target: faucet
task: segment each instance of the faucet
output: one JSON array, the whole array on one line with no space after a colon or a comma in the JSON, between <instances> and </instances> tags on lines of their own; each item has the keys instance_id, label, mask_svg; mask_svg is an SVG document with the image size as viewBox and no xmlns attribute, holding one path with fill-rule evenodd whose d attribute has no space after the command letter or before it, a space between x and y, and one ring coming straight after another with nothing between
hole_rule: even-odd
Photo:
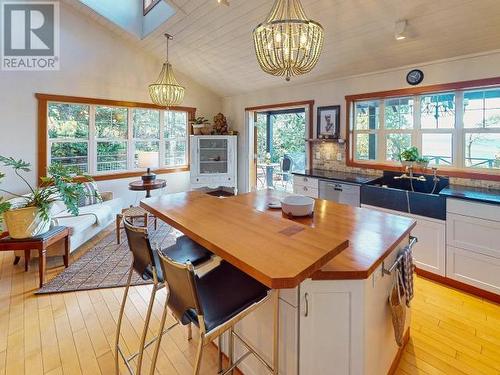
<instances>
[{"instance_id":1,"label":"faucet","mask_svg":"<svg viewBox=\"0 0 500 375\"><path fill-rule=\"evenodd\" d=\"M405 173L399 176L395 176L394 179L398 180L399 179L407 179L420 181L422 182L426 182L427 180L424 175L416 177L413 174L413 168L412 166L408 166L407 165L406 170L409 174ZM434 178L437 178L435 174L434 173Z\"/></svg>"},{"instance_id":2,"label":"faucet","mask_svg":"<svg viewBox=\"0 0 500 375\"><path fill-rule=\"evenodd\" d=\"M432 167L433 177L433 182L436 183L440 181L440 179L437 175L437 167Z\"/></svg>"}]
</instances>

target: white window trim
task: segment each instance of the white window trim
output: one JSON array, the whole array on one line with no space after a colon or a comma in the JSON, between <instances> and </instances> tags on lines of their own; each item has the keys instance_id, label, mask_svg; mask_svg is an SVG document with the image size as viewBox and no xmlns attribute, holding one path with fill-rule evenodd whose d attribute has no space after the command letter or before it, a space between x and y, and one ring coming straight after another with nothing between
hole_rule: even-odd
<instances>
[{"instance_id":1,"label":"white window trim","mask_svg":"<svg viewBox=\"0 0 500 375\"><path fill-rule=\"evenodd\" d=\"M450 90L413 95L405 95L398 97L389 97L385 98L356 100L351 102L349 123L349 138L352 140L350 148L350 157L353 162L368 165L377 165L384 164L390 166L397 166L401 163L388 160L386 160L386 140L387 134L396 133L408 133L412 134L412 146L416 146L420 150L422 150L422 138L423 134L452 134L452 165L437 165L438 168L454 169L464 171L494 174L500 174L500 170L492 168L481 168L467 167L465 164L465 134L473 133L500 134L500 128L464 128L464 111L463 102L464 96L464 92L496 90L499 88L484 87L470 89ZM440 128L425 129L421 128L421 119L420 114L421 96L438 95L444 93L451 93L455 94L455 127L450 129ZM396 98L414 98L414 104L413 112L414 120L413 129L389 129L385 128L385 101ZM355 128L356 114L356 103L363 102L372 102L374 101L379 103L379 127L375 129L360 130ZM377 138L376 145L375 156L375 160L356 159L356 138L358 134L375 134Z\"/></svg>"},{"instance_id":2,"label":"white window trim","mask_svg":"<svg viewBox=\"0 0 500 375\"><path fill-rule=\"evenodd\" d=\"M186 113L186 134L184 138L179 137L166 139L164 132L165 126L164 122L166 110L148 108L146 107L133 107L105 104L92 104L75 102L53 101L47 101L47 107L52 104L82 105L89 107L89 133L88 138L71 138L51 139L48 134L49 130L49 126L47 126L47 166L51 166L51 152L52 144L57 143L87 143L88 147L87 157L88 159L87 164L88 170L87 174L94 176L118 175L124 173L133 173L143 170L135 167L135 141L153 141L159 143L159 169L175 169L189 167L189 112L175 109L171 112L182 112ZM95 121L96 107L108 107L123 108L127 109L127 125L128 129L127 138L96 138L96 127ZM112 171L97 171L97 142L127 142L127 169L116 170ZM140 110L159 111L159 139L154 139L133 138L133 110ZM186 143L184 160L185 158L186 163L181 165L165 165L165 143L172 140L184 140ZM47 116L50 114L47 109ZM47 117L47 124L49 123Z\"/></svg>"}]
</instances>

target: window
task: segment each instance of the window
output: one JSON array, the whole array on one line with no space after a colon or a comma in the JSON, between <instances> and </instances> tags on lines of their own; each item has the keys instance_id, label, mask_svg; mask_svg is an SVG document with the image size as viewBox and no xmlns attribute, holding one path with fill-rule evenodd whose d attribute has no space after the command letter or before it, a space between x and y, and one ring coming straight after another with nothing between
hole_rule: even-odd
<instances>
[{"instance_id":1,"label":"window","mask_svg":"<svg viewBox=\"0 0 500 375\"><path fill-rule=\"evenodd\" d=\"M451 170L456 169L475 171L480 172L486 170L493 172L500 170L500 88L485 88L483 89L465 89L447 92L437 92L400 97L393 97L365 100L352 100L351 105L349 162L357 166L361 163L374 166L378 164L399 164L399 156L402 150L411 146L417 146L424 157L428 158L430 166L446 167Z\"/></svg>"},{"instance_id":2,"label":"window","mask_svg":"<svg viewBox=\"0 0 500 375\"><path fill-rule=\"evenodd\" d=\"M38 102L47 109L47 121L41 121L41 129L46 129L47 160L42 162L44 169L52 163L59 163L72 167L81 173L85 173L98 177L112 176L122 173L142 173L137 167L138 154L142 151L157 151L159 156L158 164L161 171L165 174L170 169L188 168L188 144L189 120L194 114L194 108L174 108L168 111L149 104L144 104L144 109L137 103L130 103L107 101L101 104L98 100L82 98L85 103L91 101L96 103L88 104L50 100L41 95L43 99ZM44 170L40 175L45 175Z\"/></svg>"},{"instance_id":3,"label":"window","mask_svg":"<svg viewBox=\"0 0 500 375\"><path fill-rule=\"evenodd\" d=\"M59 163L68 166L73 167L83 173L87 173L89 170L88 166L89 154L89 106L85 105L76 105L60 103L51 103L48 107L48 130L50 159L55 163Z\"/></svg>"},{"instance_id":4,"label":"window","mask_svg":"<svg viewBox=\"0 0 500 375\"><path fill-rule=\"evenodd\" d=\"M114 107L97 106L95 114L95 130L97 157L97 172L123 171L128 169L128 163L127 156L128 145L127 141L128 137L128 109L124 108Z\"/></svg>"},{"instance_id":5,"label":"window","mask_svg":"<svg viewBox=\"0 0 500 375\"><path fill-rule=\"evenodd\" d=\"M186 112L176 112L170 111L164 118L164 128L165 150L165 164L176 166L187 164L186 154L187 150L187 143L185 135L186 133L186 125L188 121Z\"/></svg>"},{"instance_id":6,"label":"window","mask_svg":"<svg viewBox=\"0 0 500 375\"><path fill-rule=\"evenodd\" d=\"M463 124L465 134L464 145L464 158L465 166L471 168L489 168L500 169L500 89L493 90L473 91L465 91L464 96L463 105L464 109Z\"/></svg>"},{"instance_id":7,"label":"window","mask_svg":"<svg viewBox=\"0 0 500 375\"><path fill-rule=\"evenodd\" d=\"M145 15L157 4L162 0L143 0L143 15Z\"/></svg>"},{"instance_id":8,"label":"window","mask_svg":"<svg viewBox=\"0 0 500 375\"><path fill-rule=\"evenodd\" d=\"M134 157L134 166L137 167L139 152L149 152L153 151L159 153L160 145L160 111L156 110L138 109L133 109L133 134L135 150Z\"/></svg>"},{"instance_id":9,"label":"window","mask_svg":"<svg viewBox=\"0 0 500 375\"><path fill-rule=\"evenodd\" d=\"M377 160L377 129L379 129L380 105L379 101L355 102L355 107L354 116L355 120L353 128L354 140L356 147L356 159L361 160Z\"/></svg>"},{"instance_id":10,"label":"window","mask_svg":"<svg viewBox=\"0 0 500 375\"><path fill-rule=\"evenodd\" d=\"M458 162L453 157L453 143L456 126L456 107L455 103L457 99L455 93L437 93L439 94L425 95L420 97L420 114L417 118L420 122L421 146L419 148L423 156L429 160L429 165L437 167L442 166L454 166Z\"/></svg>"}]
</instances>

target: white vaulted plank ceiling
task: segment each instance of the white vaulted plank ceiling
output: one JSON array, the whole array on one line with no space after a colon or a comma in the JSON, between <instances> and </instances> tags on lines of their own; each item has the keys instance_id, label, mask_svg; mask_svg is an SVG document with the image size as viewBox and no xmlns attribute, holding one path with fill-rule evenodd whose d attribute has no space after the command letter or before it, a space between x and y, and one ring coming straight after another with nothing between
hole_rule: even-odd
<instances>
[{"instance_id":1,"label":"white vaulted plank ceiling","mask_svg":"<svg viewBox=\"0 0 500 375\"><path fill-rule=\"evenodd\" d=\"M301 0L307 15L312 19L319 21L325 28L325 46L318 65L310 74L292 79L292 83L314 81L365 73L442 59L500 49L500 0ZM168 3L178 9L176 14L157 30L142 40L127 33L75 0L64 0L86 15L107 26L110 30L139 45L145 52L163 59L165 54L165 41L163 35L166 31L175 36L170 53L173 67L223 96L287 85L283 78L270 76L261 71L255 57L252 35L253 28L264 20L273 4L273 0L230 0L230 7L217 4L217 0L176 0ZM410 37L402 41L394 40L394 24L397 19L407 19Z\"/></svg>"}]
</instances>

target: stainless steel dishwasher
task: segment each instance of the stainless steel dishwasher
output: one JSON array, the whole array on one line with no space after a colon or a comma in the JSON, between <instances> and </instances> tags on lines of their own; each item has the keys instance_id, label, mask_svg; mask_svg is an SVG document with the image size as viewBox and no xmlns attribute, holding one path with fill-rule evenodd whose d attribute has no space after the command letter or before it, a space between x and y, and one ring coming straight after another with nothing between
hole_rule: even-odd
<instances>
[{"instance_id":1,"label":"stainless steel dishwasher","mask_svg":"<svg viewBox=\"0 0 500 375\"><path fill-rule=\"evenodd\" d=\"M360 185L354 184L350 184L339 181L329 180L319 180L319 198L322 199L334 201L340 203L358 207L360 206Z\"/></svg>"}]
</instances>

